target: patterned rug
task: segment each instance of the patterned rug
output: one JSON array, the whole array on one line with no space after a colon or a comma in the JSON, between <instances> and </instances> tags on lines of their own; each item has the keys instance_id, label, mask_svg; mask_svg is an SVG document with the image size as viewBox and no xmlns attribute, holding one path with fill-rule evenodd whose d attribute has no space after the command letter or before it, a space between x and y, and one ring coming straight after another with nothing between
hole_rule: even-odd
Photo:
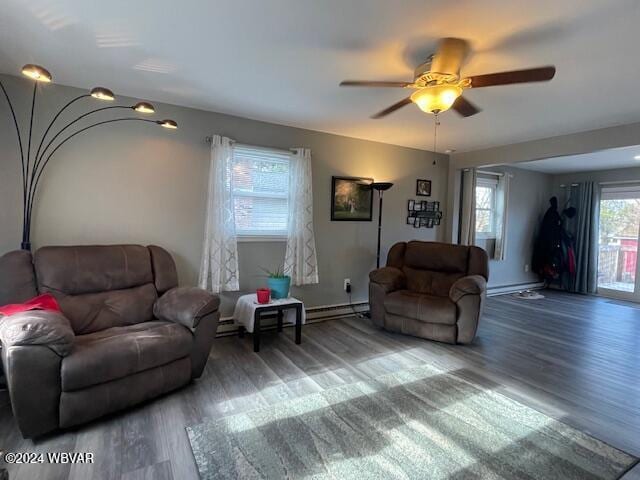
<instances>
[{"instance_id":1,"label":"patterned rug","mask_svg":"<svg viewBox=\"0 0 640 480\"><path fill-rule=\"evenodd\" d=\"M617 479L636 463L637 459L594 438L491 390L469 382L455 375L426 365L366 381L338 387L285 402L188 427L187 432L202 479L299 479L303 478L324 479L562 479L566 480Z\"/></svg>"}]
</instances>

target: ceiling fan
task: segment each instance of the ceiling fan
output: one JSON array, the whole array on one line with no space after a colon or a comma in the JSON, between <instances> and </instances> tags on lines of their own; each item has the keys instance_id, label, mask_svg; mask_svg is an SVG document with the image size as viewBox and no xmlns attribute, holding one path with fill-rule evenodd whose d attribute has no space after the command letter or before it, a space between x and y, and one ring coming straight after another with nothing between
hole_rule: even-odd
<instances>
[{"instance_id":1,"label":"ceiling fan","mask_svg":"<svg viewBox=\"0 0 640 480\"><path fill-rule=\"evenodd\" d=\"M482 111L462 96L463 89L524 83L549 81L555 76L555 66L550 66L521 70L510 71L465 77L460 77L460 69L469 51L469 43L465 40L457 38L442 38L439 43L436 53L430 56L428 60L415 69L413 82L344 80L339 86L390 87L416 89L410 96L375 114L370 118L379 119L413 102L423 111L427 113L438 114L451 108L464 117L469 117Z\"/></svg>"}]
</instances>

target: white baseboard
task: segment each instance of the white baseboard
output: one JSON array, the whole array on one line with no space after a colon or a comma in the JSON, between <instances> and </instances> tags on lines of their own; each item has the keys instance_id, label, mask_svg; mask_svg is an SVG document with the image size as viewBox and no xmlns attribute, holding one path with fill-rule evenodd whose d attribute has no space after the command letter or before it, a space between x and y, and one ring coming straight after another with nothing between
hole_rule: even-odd
<instances>
[{"instance_id":1,"label":"white baseboard","mask_svg":"<svg viewBox=\"0 0 640 480\"><path fill-rule=\"evenodd\" d=\"M545 285L544 282L535 282L531 283L527 283L490 287L487 290L487 296L493 296L507 294L511 293L515 293L526 290L534 290L543 289Z\"/></svg>"},{"instance_id":2,"label":"white baseboard","mask_svg":"<svg viewBox=\"0 0 640 480\"><path fill-rule=\"evenodd\" d=\"M366 312L368 312L369 307L367 302L359 302L351 305L347 304L340 304L311 307L305 309L307 324L338 318L342 318ZM217 332L217 336L227 336L237 333L237 326L234 322L233 317L228 316L220 318L220 323ZM275 327L275 315L265 317L265 322L261 324L266 327ZM285 324L285 327L293 325L291 324Z\"/></svg>"}]
</instances>

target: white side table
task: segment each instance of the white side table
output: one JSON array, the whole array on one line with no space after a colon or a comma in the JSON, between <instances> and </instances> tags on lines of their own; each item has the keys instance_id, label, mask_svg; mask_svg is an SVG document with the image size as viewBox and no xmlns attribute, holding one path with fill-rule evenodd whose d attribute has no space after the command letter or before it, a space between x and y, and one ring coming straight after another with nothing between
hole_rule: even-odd
<instances>
[{"instance_id":1,"label":"white side table","mask_svg":"<svg viewBox=\"0 0 640 480\"><path fill-rule=\"evenodd\" d=\"M240 297L236 304L233 317L238 327L240 338L244 337L245 330L253 334L254 348L254 352L259 352L260 344L260 324L263 313L271 313L275 312L277 315L277 331L282 332L285 314L287 323L295 323L295 344L301 344L301 330L302 326L305 322L305 312L303 302L295 298L291 297L284 299L274 299L268 304L258 304L256 294L248 294Z\"/></svg>"}]
</instances>

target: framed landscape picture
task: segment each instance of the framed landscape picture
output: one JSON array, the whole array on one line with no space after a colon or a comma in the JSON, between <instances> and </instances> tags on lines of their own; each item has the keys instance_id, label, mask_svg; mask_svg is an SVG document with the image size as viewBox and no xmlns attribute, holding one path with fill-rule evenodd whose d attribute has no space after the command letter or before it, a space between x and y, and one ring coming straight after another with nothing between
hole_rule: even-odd
<instances>
[{"instance_id":1,"label":"framed landscape picture","mask_svg":"<svg viewBox=\"0 0 640 480\"><path fill-rule=\"evenodd\" d=\"M342 177L332 176L331 209L331 221L372 221L373 191L371 184L374 180L370 178L354 177Z\"/></svg>"},{"instance_id":2,"label":"framed landscape picture","mask_svg":"<svg viewBox=\"0 0 640 480\"><path fill-rule=\"evenodd\" d=\"M419 196L431 196L431 182L430 180L422 179L418 179L416 185L416 195Z\"/></svg>"}]
</instances>

